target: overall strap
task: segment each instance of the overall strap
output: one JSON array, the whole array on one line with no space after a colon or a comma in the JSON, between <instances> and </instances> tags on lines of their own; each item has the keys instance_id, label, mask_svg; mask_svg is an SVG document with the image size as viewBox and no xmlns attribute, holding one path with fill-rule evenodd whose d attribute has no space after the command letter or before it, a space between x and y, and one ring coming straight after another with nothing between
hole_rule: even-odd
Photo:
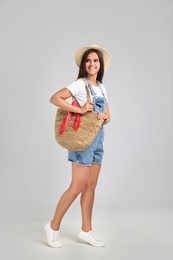
<instances>
[{"instance_id":1,"label":"overall strap","mask_svg":"<svg viewBox=\"0 0 173 260\"><path fill-rule=\"evenodd\" d=\"M91 83L88 79L87 77L83 78L86 80L89 86L91 94L94 96L96 96L97 95L94 90ZM98 86L102 93L103 97L105 97L101 84L97 79L97 82Z\"/></svg>"}]
</instances>

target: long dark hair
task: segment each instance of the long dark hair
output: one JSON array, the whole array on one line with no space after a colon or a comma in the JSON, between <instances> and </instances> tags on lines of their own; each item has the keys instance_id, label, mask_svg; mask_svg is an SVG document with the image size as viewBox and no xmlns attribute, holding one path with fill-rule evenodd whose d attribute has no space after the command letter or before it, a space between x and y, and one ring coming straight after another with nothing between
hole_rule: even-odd
<instances>
[{"instance_id":1,"label":"long dark hair","mask_svg":"<svg viewBox=\"0 0 173 260\"><path fill-rule=\"evenodd\" d=\"M79 71L77 79L80 78L86 77L87 75L85 68L86 64L87 58L89 54L94 52L97 53L98 57L99 57L100 65L100 69L97 76L97 80L102 83L102 81L104 74L104 62L102 54L97 50L95 49L90 49L86 51L83 55L79 69Z\"/></svg>"}]
</instances>

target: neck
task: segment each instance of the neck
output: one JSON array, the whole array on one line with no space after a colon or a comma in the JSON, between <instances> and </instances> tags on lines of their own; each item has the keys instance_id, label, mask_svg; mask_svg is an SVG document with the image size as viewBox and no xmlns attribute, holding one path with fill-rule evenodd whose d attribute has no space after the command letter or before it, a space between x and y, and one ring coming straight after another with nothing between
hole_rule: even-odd
<instances>
[{"instance_id":1,"label":"neck","mask_svg":"<svg viewBox=\"0 0 173 260\"><path fill-rule=\"evenodd\" d=\"M96 76L87 76L89 80L92 84L97 86L97 83Z\"/></svg>"}]
</instances>

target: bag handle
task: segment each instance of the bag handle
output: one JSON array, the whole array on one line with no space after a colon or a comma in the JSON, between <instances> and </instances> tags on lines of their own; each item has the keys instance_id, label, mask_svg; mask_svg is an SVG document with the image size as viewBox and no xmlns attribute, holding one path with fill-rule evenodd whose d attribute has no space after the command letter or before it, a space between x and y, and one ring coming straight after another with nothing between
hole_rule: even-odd
<instances>
[{"instance_id":1,"label":"bag handle","mask_svg":"<svg viewBox=\"0 0 173 260\"><path fill-rule=\"evenodd\" d=\"M85 86L87 95L87 102L92 102L91 95L91 94L87 80L84 78L79 78L85 82ZM75 97L73 95L72 97L72 101L77 101Z\"/></svg>"},{"instance_id":2,"label":"bag handle","mask_svg":"<svg viewBox=\"0 0 173 260\"><path fill-rule=\"evenodd\" d=\"M72 116L73 113L69 111L68 112L64 120L60 126L59 130L60 136L63 133L66 127L70 120L71 120ZM79 130L78 129L80 125L80 117L81 115L77 113L75 113L75 115L74 126L73 126L75 130ZM90 102L91 102L91 96L87 80L84 79L84 78L80 78L85 82L85 84L87 95L87 101ZM72 105L79 107L80 106L75 97L73 95L72 97Z\"/></svg>"},{"instance_id":3,"label":"bag handle","mask_svg":"<svg viewBox=\"0 0 173 260\"><path fill-rule=\"evenodd\" d=\"M60 136L63 133L66 127L70 120L71 120L72 116L73 113L69 111L68 112L64 120L60 126L59 130ZM73 126L76 131L79 128L80 124L80 114L76 113L75 114L74 126ZM85 83L87 95L87 101L90 102L91 102L90 92L89 89L88 82L83 78L81 78ZM72 105L75 106L80 107L80 106L78 102L74 96L72 96Z\"/></svg>"},{"instance_id":4,"label":"bag handle","mask_svg":"<svg viewBox=\"0 0 173 260\"><path fill-rule=\"evenodd\" d=\"M87 80L85 78L81 78L85 83L86 90L87 94L87 101L89 102L93 101L91 99L91 94Z\"/></svg>"}]
</instances>

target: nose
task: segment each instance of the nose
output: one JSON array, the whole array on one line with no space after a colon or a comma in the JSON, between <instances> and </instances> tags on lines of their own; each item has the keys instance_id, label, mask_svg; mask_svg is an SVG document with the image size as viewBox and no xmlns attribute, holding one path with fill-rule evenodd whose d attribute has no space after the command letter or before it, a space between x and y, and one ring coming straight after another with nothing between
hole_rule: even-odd
<instances>
[{"instance_id":1,"label":"nose","mask_svg":"<svg viewBox=\"0 0 173 260\"><path fill-rule=\"evenodd\" d=\"M91 60L90 62L90 66L93 66L94 65L94 61Z\"/></svg>"}]
</instances>

